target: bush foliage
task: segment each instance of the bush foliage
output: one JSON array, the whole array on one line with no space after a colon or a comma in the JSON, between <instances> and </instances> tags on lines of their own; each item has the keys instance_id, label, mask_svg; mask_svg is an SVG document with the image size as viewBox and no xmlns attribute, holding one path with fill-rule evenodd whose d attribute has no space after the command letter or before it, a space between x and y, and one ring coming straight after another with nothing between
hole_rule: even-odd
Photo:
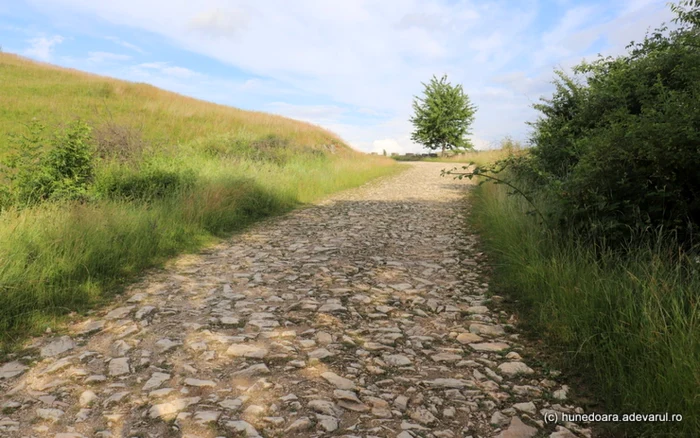
<instances>
[{"instance_id":1,"label":"bush foliage","mask_svg":"<svg viewBox=\"0 0 700 438\"><path fill-rule=\"evenodd\" d=\"M588 237L614 244L625 242L649 230L671 231L686 245L692 244L700 223L700 105L700 36L700 2L688 1L672 7L678 13L677 28L671 31L664 27L648 34L641 43L631 43L625 56L601 58L593 62L579 64L571 77L559 71L554 95L535 106L541 115L533 124L532 147L529 156L512 158L508 163L520 177L536 184L536 190L550 197L552 204L550 214L554 222L569 230L578 230Z\"/></svg>"},{"instance_id":2,"label":"bush foliage","mask_svg":"<svg viewBox=\"0 0 700 438\"><path fill-rule=\"evenodd\" d=\"M70 199L80 199L87 196L88 188L93 180L95 168L94 151L90 126L79 120L73 122L63 129L57 130L52 137L46 137L44 125L34 120L27 125L28 134L12 135L13 147L4 164L3 175L5 186L0 207L33 205L47 200Z\"/></svg>"}]
</instances>

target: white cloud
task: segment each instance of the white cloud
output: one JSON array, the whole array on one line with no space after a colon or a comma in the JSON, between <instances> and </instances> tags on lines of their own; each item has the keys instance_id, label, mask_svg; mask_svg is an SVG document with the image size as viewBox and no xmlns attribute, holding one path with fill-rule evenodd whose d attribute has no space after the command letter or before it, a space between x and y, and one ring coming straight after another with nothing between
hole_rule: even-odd
<instances>
[{"instance_id":1,"label":"white cloud","mask_svg":"<svg viewBox=\"0 0 700 438\"><path fill-rule=\"evenodd\" d=\"M247 28L249 20L248 13L240 9L226 9L217 8L201 12L190 19L189 26L190 29L212 37L231 37L243 31Z\"/></svg>"},{"instance_id":2,"label":"white cloud","mask_svg":"<svg viewBox=\"0 0 700 438\"><path fill-rule=\"evenodd\" d=\"M402 154L406 152L396 139L390 138L386 139L376 140L372 142L372 151L370 152L383 153L385 150L387 154L396 153Z\"/></svg>"},{"instance_id":3,"label":"white cloud","mask_svg":"<svg viewBox=\"0 0 700 438\"><path fill-rule=\"evenodd\" d=\"M39 37L28 40L30 46L22 52L27 56L44 61L48 61L51 59L54 46L61 44L64 40L63 36L57 35L50 37Z\"/></svg>"}]
</instances>

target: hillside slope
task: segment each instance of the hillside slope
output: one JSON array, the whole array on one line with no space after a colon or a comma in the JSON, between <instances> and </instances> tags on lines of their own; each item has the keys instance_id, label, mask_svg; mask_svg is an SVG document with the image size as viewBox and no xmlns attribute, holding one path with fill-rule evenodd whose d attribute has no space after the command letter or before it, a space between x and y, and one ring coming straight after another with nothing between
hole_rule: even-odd
<instances>
[{"instance_id":1,"label":"hillside slope","mask_svg":"<svg viewBox=\"0 0 700 438\"><path fill-rule=\"evenodd\" d=\"M391 160L369 156L352 150L333 134L310 124L258 112L250 112L196 100L147 85L126 82L33 62L11 54L0 54L0 160L0 278L0 346L12 346L33 330L57 329L66 313L86 311L106 300L147 267L155 266L181 252L195 250L250 223L400 169Z\"/></svg>"},{"instance_id":2,"label":"hillside slope","mask_svg":"<svg viewBox=\"0 0 700 438\"><path fill-rule=\"evenodd\" d=\"M109 121L137 128L142 128L145 139L160 142L186 142L215 134L241 132L250 137L259 137L271 134L281 136L295 144L310 146L318 146L333 143L342 143L336 136L314 125L267 113L248 111L195 99L160 89L148 84L128 82L34 61L10 53L0 53L0 132L10 132L18 130L18 125L36 117L49 124L60 123L79 117L97 125ZM0 138L0 151L7 146L7 138Z\"/></svg>"}]
</instances>

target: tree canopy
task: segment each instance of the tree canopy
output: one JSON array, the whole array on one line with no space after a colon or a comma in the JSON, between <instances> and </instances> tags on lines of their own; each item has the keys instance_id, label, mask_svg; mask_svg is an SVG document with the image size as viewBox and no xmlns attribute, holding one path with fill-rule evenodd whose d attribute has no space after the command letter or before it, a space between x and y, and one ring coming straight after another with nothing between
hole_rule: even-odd
<instances>
[{"instance_id":1,"label":"tree canopy","mask_svg":"<svg viewBox=\"0 0 700 438\"><path fill-rule=\"evenodd\" d=\"M462 86L449 84L446 74L439 79L434 75L428 84L423 83L424 89L423 97L415 97L413 104L414 114L410 120L415 128L411 135L411 139L431 150L441 150L444 154L444 150L467 150L472 149L473 145L468 137L471 133L470 128L473 122L477 108L472 104L468 95L464 93Z\"/></svg>"}]
</instances>

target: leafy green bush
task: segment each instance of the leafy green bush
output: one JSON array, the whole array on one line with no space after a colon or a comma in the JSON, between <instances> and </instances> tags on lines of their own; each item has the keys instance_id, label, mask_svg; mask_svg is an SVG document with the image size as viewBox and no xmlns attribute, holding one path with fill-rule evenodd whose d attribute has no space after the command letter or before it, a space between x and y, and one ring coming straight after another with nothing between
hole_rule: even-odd
<instances>
[{"instance_id":1,"label":"leafy green bush","mask_svg":"<svg viewBox=\"0 0 700 438\"><path fill-rule=\"evenodd\" d=\"M674 7L678 15L679 28L669 32L666 28L658 29L639 43L629 45L629 54L615 58L605 58L576 66L573 78L559 72L553 97L535 106L542 114L534 124L530 157L514 157L509 163L519 177L537 183L537 191L548 194L553 201L550 214L564 229L577 230L590 237L610 243L620 243L651 230L671 231L688 246L700 226L700 108L697 103L700 98L700 21L691 18L700 16L700 2L690 1Z\"/></svg>"},{"instance_id":2,"label":"leafy green bush","mask_svg":"<svg viewBox=\"0 0 700 438\"><path fill-rule=\"evenodd\" d=\"M90 127L84 122L76 120L49 138L44 135L45 127L39 122L34 120L27 125L28 134L11 135L12 149L3 166L4 173L2 177L6 186L1 197L5 206L14 205L21 207L36 204L43 201L62 199L81 199L85 197L94 176L95 159Z\"/></svg>"}]
</instances>

